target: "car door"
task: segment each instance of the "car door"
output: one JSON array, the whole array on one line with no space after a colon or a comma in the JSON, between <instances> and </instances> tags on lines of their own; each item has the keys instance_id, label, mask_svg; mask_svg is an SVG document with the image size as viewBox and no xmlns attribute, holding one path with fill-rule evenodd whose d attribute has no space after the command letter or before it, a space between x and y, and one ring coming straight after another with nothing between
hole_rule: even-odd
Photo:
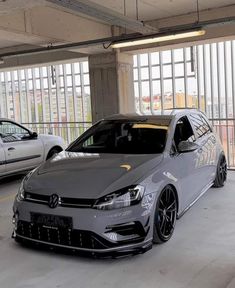
<instances>
[{"instance_id":1,"label":"car door","mask_svg":"<svg viewBox=\"0 0 235 288\"><path fill-rule=\"evenodd\" d=\"M216 150L216 139L212 132L211 128L204 117L198 113L190 113L189 118L195 131L196 137L196 142L200 147L199 151L199 155L197 163L197 168L200 172L200 180L203 187L207 186L210 182L214 180L215 176L214 174L215 170Z\"/></svg>"},{"instance_id":2,"label":"car door","mask_svg":"<svg viewBox=\"0 0 235 288\"><path fill-rule=\"evenodd\" d=\"M0 138L0 176L4 174L5 174L6 170L5 172L6 167L5 162L5 152L4 152L2 140Z\"/></svg>"},{"instance_id":3,"label":"car door","mask_svg":"<svg viewBox=\"0 0 235 288\"><path fill-rule=\"evenodd\" d=\"M174 172L174 176L177 180L180 186L181 198L180 205L181 203L181 211L185 209L195 199L195 195L197 192L199 183L198 178L198 170L196 166L198 156L198 152L197 150L185 153L179 153L177 147L181 141L195 142L196 138L194 132L190 123L187 116L182 116L177 122L174 129L174 136L172 146L172 155L171 168Z\"/></svg>"},{"instance_id":4,"label":"car door","mask_svg":"<svg viewBox=\"0 0 235 288\"><path fill-rule=\"evenodd\" d=\"M44 149L42 141L37 137L33 137L31 133L27 129L16 123L6 120L8 121L0 121L0 135L1 137L3 150L5 154L5 171L8 173L16 172L22 170L26 170L35 167L41 163L43 159Z\"/></svg>"}]
</instances>

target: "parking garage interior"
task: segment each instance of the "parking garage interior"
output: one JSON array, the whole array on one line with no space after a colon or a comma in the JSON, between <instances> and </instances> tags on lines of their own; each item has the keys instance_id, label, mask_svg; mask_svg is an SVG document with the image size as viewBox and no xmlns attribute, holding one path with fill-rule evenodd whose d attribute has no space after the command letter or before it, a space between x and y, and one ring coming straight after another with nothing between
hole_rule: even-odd
<instances>
[{"instance_id":1,"label":"parking garage interior","mask_svg":"<svg viewBox=\"0 0 235 288\"><path fill-rule=\"evenodd\" d=\"M0 119L10 119L39 134L56 135L63 139L65 148L99 120L114 114L126 114L155 115L164 110L189 108L198 109L205 113L221 141L227 161L228 178L224 187L216 189L211 187L176 224L174 235L167 243L153 246L152 250L140 255L121 257L117 259L97 259L75 253L22 246L12 240L12 210L13 202L25 173L6 176L8 167L0 160L0 287L118 287L205 288L235 288L235 233L234 224L235 152L235 6L234 0L124 0L120 1L114 0L0 0Z\"/></svg>"}]
</instances>

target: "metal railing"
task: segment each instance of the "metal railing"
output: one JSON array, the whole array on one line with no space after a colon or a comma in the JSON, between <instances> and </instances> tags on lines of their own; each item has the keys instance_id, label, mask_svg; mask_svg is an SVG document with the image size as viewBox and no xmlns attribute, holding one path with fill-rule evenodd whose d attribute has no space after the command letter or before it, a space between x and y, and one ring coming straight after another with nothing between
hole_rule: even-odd
<instances>
[{"instance_id":1,"label":"metal railing","mask_svg":"<svg viewBox=\"0 0 235 288\"><path fill-rule=\"evenodd\" d=\"M225 152L226 158L227 160L228 168L232 170L235 170L235 118L220 118L216 119L210 119L211 122L217 134L220 138Z\"/></svg>"},{"instance_id":2,"label":"metal railing","mask_svg":"<svg viewBox=\"0 0 235 288\"><path fill-rule=\"evenodd\" d=\"M73 141L84 132L92 125L92 122L42 122L40 123L21 123L27 127L31 130L41 134L48 134L61 136L65 141L67 145ZM216 132L220 138L225 152L229 169L235 169L235 118L228 119L221 118L217 119L210 119L211 122Z\"/></svg>"},{"instance_id":3,"label":"metal railing","mask_svg":"<svg viewBox=\"0 0 235 288\"><path fill-rule=\"evenodd\" d=\"M32 131L36 132L40 134L47 134L61 136L65 141L67 145L73 141L89 128L91 127L92 123L93 122L40 122L36 123L22 123L22 126L23 125Z\"/></svg>"}]
</instances>

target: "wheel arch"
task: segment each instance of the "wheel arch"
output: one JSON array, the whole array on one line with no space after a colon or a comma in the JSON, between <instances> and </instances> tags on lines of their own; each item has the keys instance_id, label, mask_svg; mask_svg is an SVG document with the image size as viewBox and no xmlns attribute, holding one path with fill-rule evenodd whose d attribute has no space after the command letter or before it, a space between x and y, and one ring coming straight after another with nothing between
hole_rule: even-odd
<instances>
[{"instance_id":1,"label":"wheel arch","mask_svg":"<svg viewBox=\"0 0 235 288\"><path fill-rule=\"evenodd\" d=\"M167 185L164 187L169 186L174 190L174 192L176 197L177 205L177 215L179 211L179 198L178 193L176 187L172 184L171 183Z\"/></svg>"},{"instance_id":2,"label":"wheel arch","mask_svg":"<svg viewBox=\"0 0 235 288\"><path fill-rule=\"evenodd\" d=\"M59 152L63 151L63 148L61 146L57 145L56 145L52 147L51 147L47 153L46 158L47 160L48 158L48 157L51 152L51 151L55 149Z\"/></svg>"}]
</instances>

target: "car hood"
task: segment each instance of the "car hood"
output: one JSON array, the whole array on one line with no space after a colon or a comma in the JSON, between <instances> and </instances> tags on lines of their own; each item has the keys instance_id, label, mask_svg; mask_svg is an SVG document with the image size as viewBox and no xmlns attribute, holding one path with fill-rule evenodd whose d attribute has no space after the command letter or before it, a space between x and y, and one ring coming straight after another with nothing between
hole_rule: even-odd
<instances>
[{"instance_id":1,"label":"car hood","mask_svg":"<svg viewBox=\"0 0 235 288\"><path fill-rule=\"evenodd\" d=\"M43 134L39 134L38 137L43 143L44 143L45 147L49 148L49 149L56 145L56 146L60 146L61 148L65 149L66 146L64 141L62 137L54 135Z\"/></svg>"},{"instance_id":2,"label":"car hood","mask_svg":"<svg viewBox=\"0 0 235 288\"><path fill-rule=\"evenodd\" d=\"M26 191L46 195L50 195L55 193L62 197L81 198L95 199L117 190L133 184L138 184L138 180L149 174L151 170L161 162L162 154L155 155L151 154L139 155L107 154L95 154L66 152L62 152L57 155L40 166L25 183L25 187Z\"/></svg>"}]
</instances>

